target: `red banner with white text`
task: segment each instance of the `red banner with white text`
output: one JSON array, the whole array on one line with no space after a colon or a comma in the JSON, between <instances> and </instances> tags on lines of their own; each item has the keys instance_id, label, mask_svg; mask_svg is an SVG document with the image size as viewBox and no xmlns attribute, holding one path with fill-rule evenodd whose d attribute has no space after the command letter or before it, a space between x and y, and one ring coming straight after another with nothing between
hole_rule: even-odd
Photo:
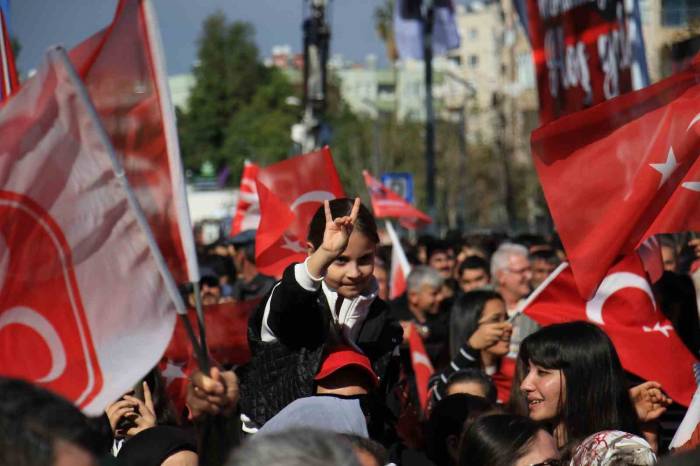
<instances>
[{"instance_id":1,"label":"red banner with white text","mask_svg":"<svg viewBox=\"0 0 700 466\"><path fill-rule=\"evenodd\" d=\"M564 115L589 107L632 90L632 66L634 58L631 36L634 22L631 14L625 9L624 0L528 0L528 10L533 56L537 77L540 111L540 122L544 124Z\"/></svg>"}]
</instances>

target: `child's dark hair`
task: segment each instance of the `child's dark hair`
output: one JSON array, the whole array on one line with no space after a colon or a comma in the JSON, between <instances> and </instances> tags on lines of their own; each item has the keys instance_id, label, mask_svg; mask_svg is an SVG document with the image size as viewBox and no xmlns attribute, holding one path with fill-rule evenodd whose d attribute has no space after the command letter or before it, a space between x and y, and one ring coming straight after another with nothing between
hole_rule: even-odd
<instances>
[{"instance_id":1,"label":"child's dark hair","mask_svg":"<svg viewBox=\"0 0 700 466\"><path fill-rule=\"evenodd\" d=\"M514 464L525 455L534 442L539 430L543 430L542 426L527 417L509 414L494 414L478 418L464 433L460 441L459 466L476 465L493 466Z\"/></svg>"},{"instance_id":2,"label":"child's dark hair","mask_svg":"<svg viewBox=\"0 0 700 466\"><path fill-rule=\"evenodd\" d=\"M380 243L379 242L376 223L374 218L370 211L361 203L358 214L354 227L355 230L363 234L376 244ZM307 239L312 245L315 251L322 244L326 221L324 207L322 204L316 212L313 217L310 224ZM354 199L346 198L337 198L329 201L329 206L333 219L350 215L354 203Z\"/></svg>"},{"instance_id":3,"label":"child's dark hair","mask_svg":"<svg viewBox=\"0 0 700 466\"><path fill-rule=\"evenodd\" d=\"M450 387L455 384L472 382L481 386L486 394L485 399L494 405L497 403L497 390L491 379L482 371L476 368L467 368L455 372L449 376L444 388L444 394L447 394Z\"/></svg>"}]
</instances>

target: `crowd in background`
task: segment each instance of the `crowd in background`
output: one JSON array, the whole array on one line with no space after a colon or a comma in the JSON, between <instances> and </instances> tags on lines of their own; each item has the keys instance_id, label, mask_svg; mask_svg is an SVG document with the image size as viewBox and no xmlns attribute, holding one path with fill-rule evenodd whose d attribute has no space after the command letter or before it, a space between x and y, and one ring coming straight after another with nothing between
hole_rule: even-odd
<instances>
[{"instance_id":1,"label":"crowd in background","mask_svg":"<svg viewBox=\"0 0 700 466\"><path fill-rule=\"evenodd\" d=\"M168 397L163 376L156 367L134 389L108 407L102 418L88 419L70 404L39 388L14 380L0 380L0 465L87 465L91 464L166 465L226 464L231 465L463 465L639 465L700 463L700 456L668 455L668 442L684 413L654 381L643 381L624 371L610 338L597 326L581 321L541 327L521 311L526 298L567 258L556 236L448 233L441 238L424 235L402 243L411 266L404 293L390 300L391 250L369 211L356 200L340 199L320 207L308 230L309 256L305 262L289 265L280 281L260 274L255 267L255 231L249 231L205 245L197 231L202 304L260 300L247 325L251 360L240 367L215 367L208 373L191 373L186 408L180 413ZM661 305L687 347L697 356L700 345L696 284L700 242L690 234L660 237L665 276L653 286ZM413 331L419 334L434 374L422 387L410 341ZM697 432L681 450L692 450L700 440ZM420 391L428 389L427 407L422 407ZM183 291L194 305L193 289Z\"/></svg>"}]
</instances>

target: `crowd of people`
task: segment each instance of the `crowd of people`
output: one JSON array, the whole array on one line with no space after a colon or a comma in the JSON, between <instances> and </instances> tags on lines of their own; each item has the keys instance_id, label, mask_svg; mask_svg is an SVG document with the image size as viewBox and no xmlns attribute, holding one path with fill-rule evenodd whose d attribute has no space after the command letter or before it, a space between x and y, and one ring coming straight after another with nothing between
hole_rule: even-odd
<instances>
[{"instance_id":1,"label":"crowd of people","mask_svg":"<svg viewBox=\"0 0 700 466\"><path fill-rule=\"evenodd\" d=\"M670 452L659 427L672 402L658 382L639 380L624 371L610 337L595 324L577 321L541 327L521 311L526 298L566 257L556 237L448 234L444 239L422 236L404 246L412 267L403 296L389 300L390 247L385 245L371 212L357 199L335 199L319 208L309 226L307 260L289 265L279 281L260 274L255 266L254 232L250 231L200 248L202 303L260 299L247 327L251 361L239 367L220 367L214 360L210 372L195 371L188 380L186 409L179 413L168 398L163 377L156 367L129 392L109 406L101 418L87 418L68 402L31 384L11 379L0 380L0 465L116 465L302 465L511 466L700 464L700 451ZM700 330L694 281L700 241L671 236L660 239L665 273L655 291L684 343L696 356L700 347ZM412 332L418 332L434 371L427 387L420 387L409 342ZM679 451L693 450L700 440L699 431ZM419 391L428 388L427 407L421 406ZM680 289L685 297L684 306L674 306ZM185 290L193 304L193 290Z\"/></svg>"}]
</instances>

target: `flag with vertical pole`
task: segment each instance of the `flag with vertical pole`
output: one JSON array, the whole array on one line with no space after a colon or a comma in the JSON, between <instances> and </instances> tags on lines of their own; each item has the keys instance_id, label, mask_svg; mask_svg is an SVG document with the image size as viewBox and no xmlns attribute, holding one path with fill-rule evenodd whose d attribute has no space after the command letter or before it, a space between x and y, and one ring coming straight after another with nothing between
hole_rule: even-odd
<instances>
[{"instance_id":1,"label":"flag with vertical pole","mask_svg":"<svg viewBox=\"0 0 700 466\"><path fill-rule=\"evenodd\" d=\"M195 298L199 298L199 273L187 201L174 113L167 83L165 62L157 19L150 0L120 0L111 24L85 40L70 51L70 58L84 81L93 102L115 148L122 155L125 172L144 211L159 247L177 283L192 282ZM205 325L200 325L201 346L206 351ZM199 322L203 322L200 300L196 299Z\"/></svg>"},{"instance_id":2,"label":"flag with vertical pole","mask_svg":"<svg viewBox=\"0 0 700 466\"><path fill-rule=\"evenodd\" d=\"M406 256L397 234L390 221L386 221L386 229L392 244L392 250L390 280L389 289L390 299L395 299L402 295L406 290L406 281L411 269L411 267Z\"/></svg>"},{"instance_id":3,"label":"flag with vertical pole","mask_svg":"<svg viewBox=\"0 0 700 466\"><path fill-rule=\"evenodd\" d=\"M9 0L0 0L0 105L16 91L19 86L19 84L9 31Z\"/></svg>"}]
</instances>

